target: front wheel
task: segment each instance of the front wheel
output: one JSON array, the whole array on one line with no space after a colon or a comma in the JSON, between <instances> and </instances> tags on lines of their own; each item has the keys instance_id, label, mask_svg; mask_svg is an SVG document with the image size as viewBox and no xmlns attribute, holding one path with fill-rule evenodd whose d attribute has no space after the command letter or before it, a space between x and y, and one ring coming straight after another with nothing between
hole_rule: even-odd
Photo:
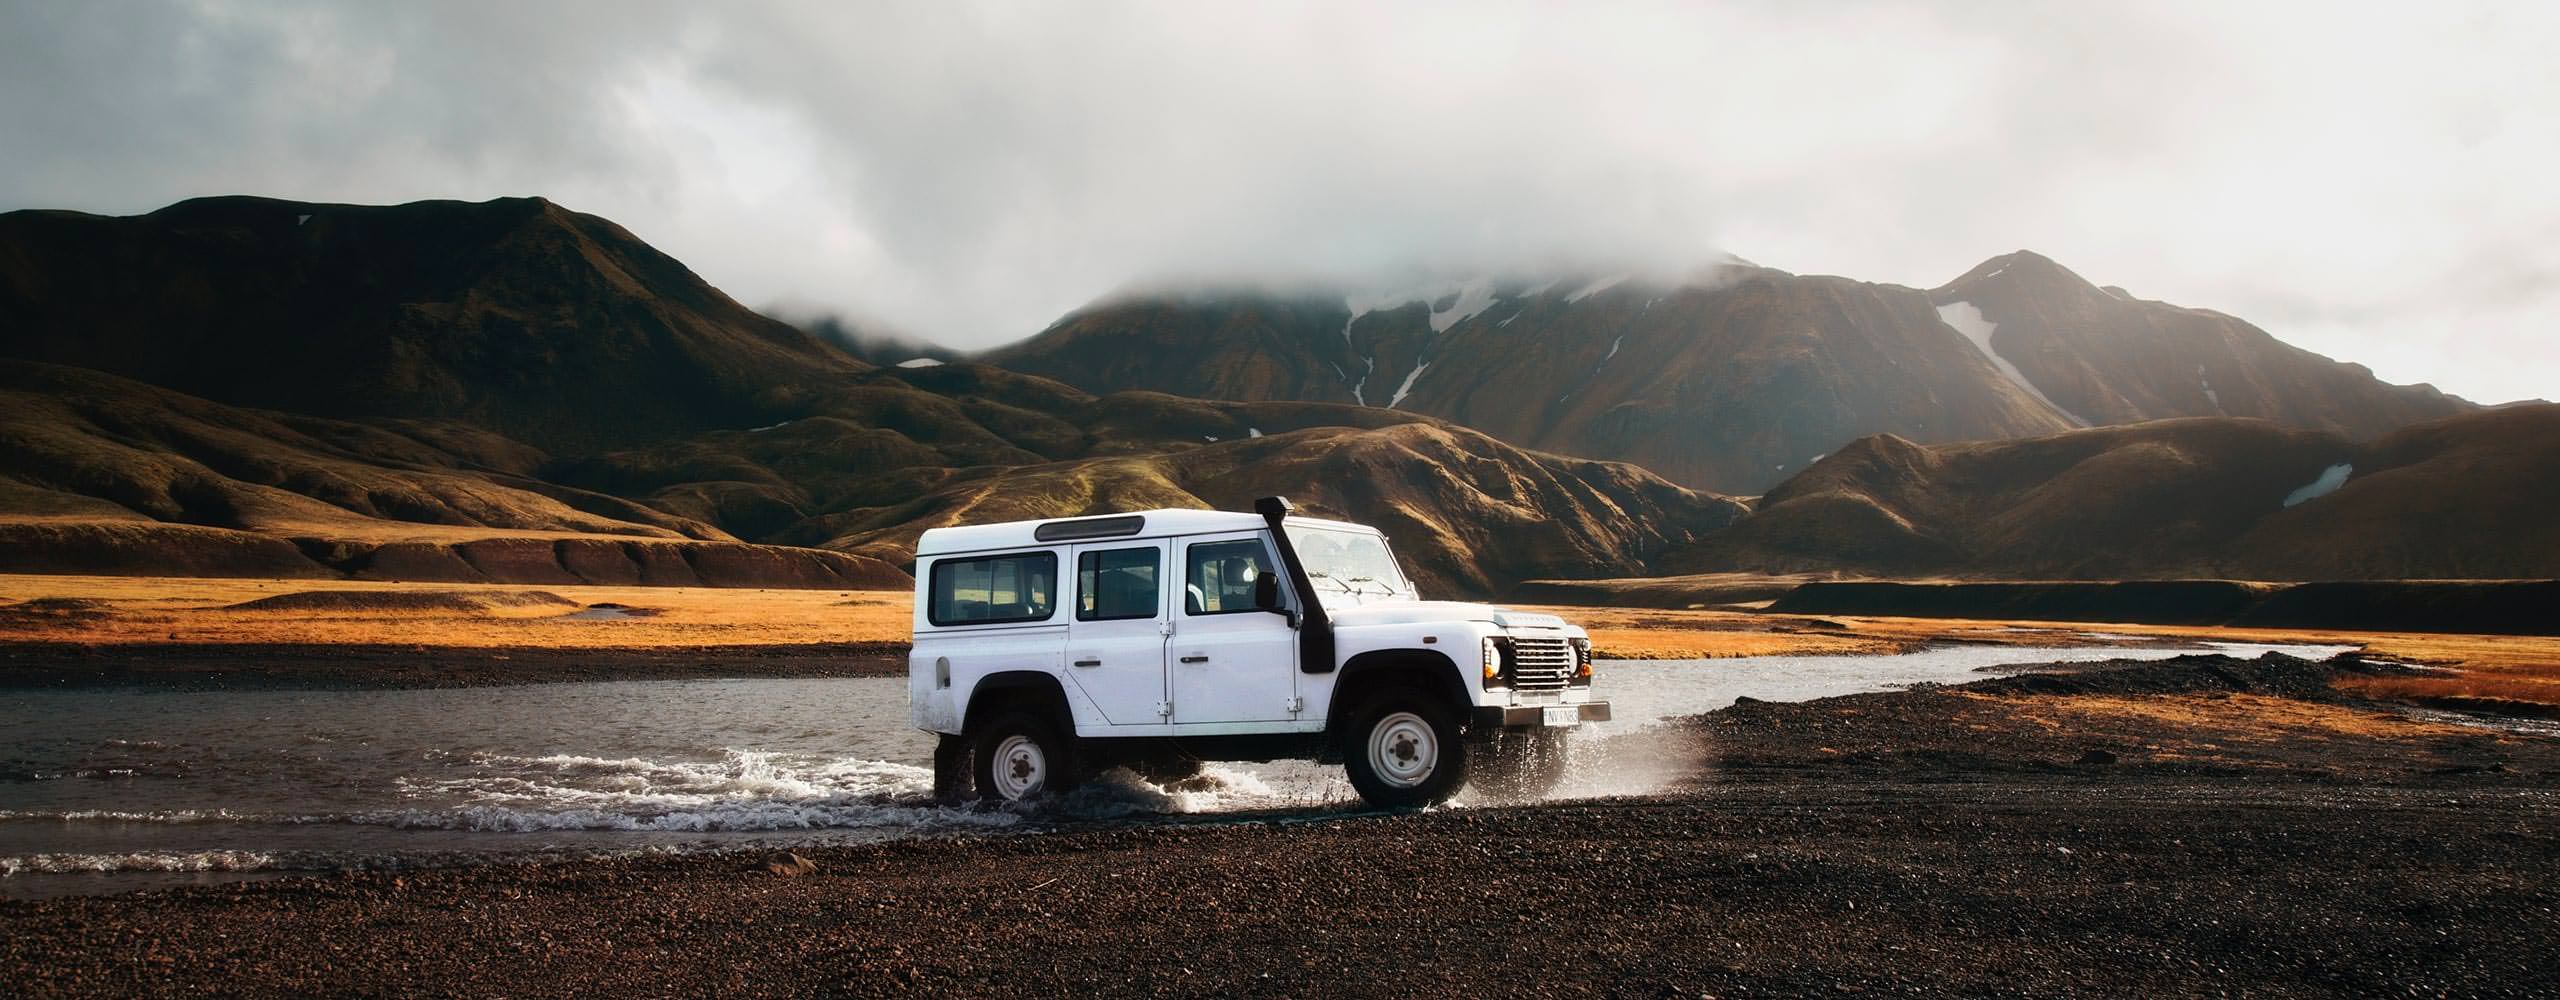
<instances>
[{"instance_id":1,"label":"front wheel","mask_svg":"<svg viewBox=\"0 0 2560 1000\"><path fill-rule=\"evenodd\" d=\"M974 782L980 799L1016 803L1046 793L1061 793L1075 787L1077 778L1072 748L1050 723L1028 712L1007 713L978 731L974 749Z\"/></svg>"},{"instance_id":2,"label":"front wheel","mask_svg":"<svg viewBox=\"0 0 2560 1000\"><path fill-rule=\"evenodd\" d=\"M1367 803L1382 808L1413 808L1445 802L1456 795L1466 782L1467 752L1456 717L1447 707L1414 691L1400 689L1380 694L1355 714L1344 752L1345 768L1350 782Z\"/></svg>"}]
</instances>

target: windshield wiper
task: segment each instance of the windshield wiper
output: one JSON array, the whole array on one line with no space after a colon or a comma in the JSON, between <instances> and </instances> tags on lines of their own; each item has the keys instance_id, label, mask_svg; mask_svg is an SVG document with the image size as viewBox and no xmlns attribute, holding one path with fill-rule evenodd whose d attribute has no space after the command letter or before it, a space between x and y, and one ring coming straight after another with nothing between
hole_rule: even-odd
<instances>
[{"instance_id":1,"label":"windshield wiper","mask_svg":"<svg viewBox=\"0 0 2560 1000\"><path fill-rule=\"evenodd\" d=\"M1340 592L1356 595L1360 593L1359 589L1350 583L1333 577L1330 573L1312 569L1307 572L1311 581L1322 580L1330 583Z\"/></svg>"}]
</instances>

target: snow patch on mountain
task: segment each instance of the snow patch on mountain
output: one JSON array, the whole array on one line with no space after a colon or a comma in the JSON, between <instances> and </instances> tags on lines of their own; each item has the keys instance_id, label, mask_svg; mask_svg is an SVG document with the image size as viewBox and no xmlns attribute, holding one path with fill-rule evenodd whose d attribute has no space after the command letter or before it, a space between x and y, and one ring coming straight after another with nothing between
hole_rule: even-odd
<instances>
[{"instance_id":1,"label":"snow patch on mountain","mask_svg":"<svg viewBox=\"0 0 2560 1000\"><path fill-rule=\"evenodd\" d=\"M2081 427L2091 426L2088 421L2056 404L2038 388L2012 363L1998 353L1992 344L1991 338L1997 324L1986 319L1978 307L1968 301L1958 301L1936 307L1942 323L1957 332L1970 342L2009 380L2046 405Z\"/></svg>"},{"instance_id":2,"label":"snow patch on mountain","mask_svg":"<svg viewBox=\"0 0 2560 1000\"><path fill-rule=\"evenodd\" d=\"M2334 493L2346 483L2352 472L2352 464L2340 463L2328 467L2310 483L2291 492L2283 499L2282 506L2288 508Z\"/></svg>"},{"instance_id":3,"label":"snow patch on mountain","mask_svg":"<svg viewBox=\"0 0 2560 1000\"><path fill-rule=\"evenodd\" d=\"M1435 310L1429 319L1434 333L1443 333L1463 321L1481 313L1492 306L1497 299L1492 281L1479 279L1461 286L1455 294L1454 302L1445 310Z\"/></svg>"},{"instance_id":4,"label":"snow patch on mountain","mask_svg":"<svg viewBox=\"0 0 2560 1000\"><path fill-rule=\"evenodd\" d=\"M927 357L918 357L899 362L897 367L908 369L916 369L943 366L944 362L938 359Z\"/></svg>"},{"instance_id":5,"label":"snow patch on mountain","mask_svg":"<svg viewBox=\"0 0 2560 1000\"><path fill-rule=\"evenodd\" d=\"M1566 296L1566 302L1573 303L1603 292L1628 280L1632 276L1625 274L1619 274L1601 278L1583 286L1576 291Z\"/></svg>"},{"instance_id":6,"label":"snow patch on mountain","mask_svg":"<svg viewBox=\"0 0 2560 1000\"><path fill-rule=\"evenodd\" d=\"M1410 394L1416 381L1430 366L1431 362L1421 362L1406 377L1403 382L1393 394L1387 408L1397 408L1403 400Z\"/></svg>"},{"instance_id":7,"label":"snow patch on mountain","mask_svg":"<svg viewBox=\"0 0 2560 1000\"><path fill-rule=\"evenodd\" d=\"M1623 344L1624 333L1614 339L1606 355L1595 367L1592 373L1593 377L1597 376L1619 352Z\"/></svg>"}]
</instances>

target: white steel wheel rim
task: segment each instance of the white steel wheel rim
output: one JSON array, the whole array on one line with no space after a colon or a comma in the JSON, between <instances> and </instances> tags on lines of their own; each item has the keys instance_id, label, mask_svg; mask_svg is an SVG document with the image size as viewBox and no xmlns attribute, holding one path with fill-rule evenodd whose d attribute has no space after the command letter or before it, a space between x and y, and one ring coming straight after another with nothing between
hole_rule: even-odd
<instances>
[{"instance_id":1,"label":"white steel wheel rim","mask_svg":"<svg viewBox=\"0 0 2560 1000\"><path fill-rule=\"evenodd\" d=\"M1382 718L1372 729L1368 744L1368 757L1372 773L1390 787L1411 788L1424 784L1437 769L1440 748L1436 733L1426 720L1411 712L1397 712Z\"/></svg>"},{"instance_id":2,"label":"white steel wheel rim","mask_svg":"<svg viewBox=\"0 0 2560 1000\"><path fill-rule=\"evenodd\" d=\"M998 793L1005 801L1019 800L1039 791L1045 784L1047 765L1045 752L1037 742L1026 735L1016 734L1007 737L996 746L993 754L991 772Z\"/></svg>"}]
</instances>

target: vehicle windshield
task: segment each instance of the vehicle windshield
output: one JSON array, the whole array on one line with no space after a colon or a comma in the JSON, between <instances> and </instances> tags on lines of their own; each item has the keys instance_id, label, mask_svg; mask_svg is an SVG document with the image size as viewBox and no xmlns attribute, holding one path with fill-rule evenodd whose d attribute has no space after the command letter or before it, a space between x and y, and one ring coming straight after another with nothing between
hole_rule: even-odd
<instances>
[{"instance_id":1,"label":"vehicle windshield","mask_svg":"<svg viewBox=\"0 0 2560 1000\"><path fill-rule=\"evenodd\" d=\"M1414 596L1411 585L1402 574L1384 540L1375 534L1292 524L1285 529L1316 591L1328 604L1337 602L1338 595L1352 598L1354 603L1364 599Z\"/></svg>"}]
</instances>

